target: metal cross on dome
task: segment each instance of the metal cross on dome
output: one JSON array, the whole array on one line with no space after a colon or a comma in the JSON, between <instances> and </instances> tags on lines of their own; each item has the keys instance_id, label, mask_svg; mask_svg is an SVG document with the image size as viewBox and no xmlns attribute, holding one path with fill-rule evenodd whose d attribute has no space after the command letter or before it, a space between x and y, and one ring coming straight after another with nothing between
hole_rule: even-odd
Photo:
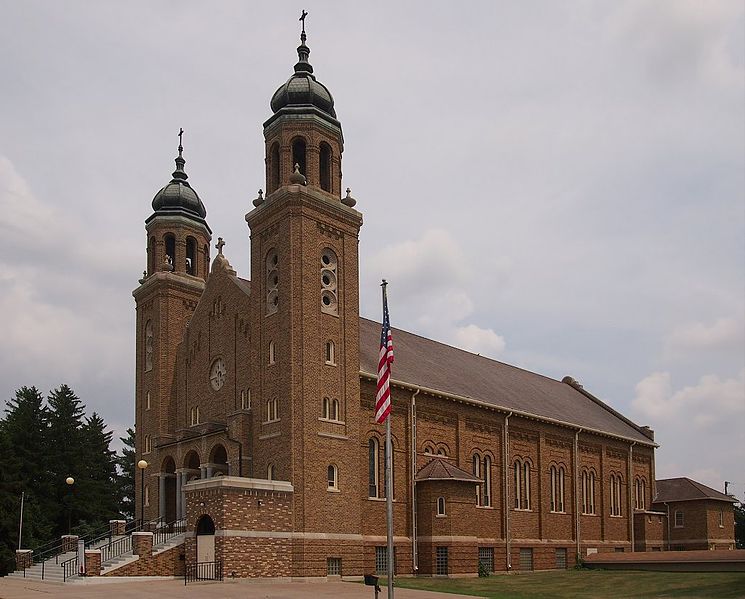
<instances>
[{"instance_id":1,"label":"metal cross on dome","mask_svg":"<svg viewBox=\"0 0 745 599\"><path fill-rule=\"evenodd\" d=\"M303 9L301 13L301 18L300 16L299 21L301 21L302 25L302 34L305 34L305 18L307 17L308 13L308 12Z\"/></svg>"},{"instance_id":2,"label":"metal cross on dome","mask_svg":"<svg viewBox=\"0 0 745 599\"><path fill-rule=\"evenodd\" d=\"M218 237L218 242L215 247L218 249L219 256L223 254L223 248L225 244L225 243L222 237Z\"/></svg>"}]
</instances>

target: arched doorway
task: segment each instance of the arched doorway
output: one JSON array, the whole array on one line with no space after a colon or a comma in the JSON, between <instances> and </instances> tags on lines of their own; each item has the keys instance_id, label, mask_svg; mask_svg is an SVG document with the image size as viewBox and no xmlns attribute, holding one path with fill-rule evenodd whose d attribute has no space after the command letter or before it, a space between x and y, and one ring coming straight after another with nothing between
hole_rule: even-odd
<instances>
[{"instance_id":1,"label":"arched doorway","mask_svg":"<svg viewBox=\"0 0 745 599\"><path fill-rule=\"evenodd\" d=\"M202 515L197 522L196 531L196 546L197 564L207 563L215 561L215 527L214 522L209 515Z\"/></svg>"},{"instance_id":2,"label":"arched doorway","mask_svg":"<svg viewBox=\"0 0 745 599\"><path fill-rule=\"evenodd\" d=\"M164 459L161 467L159 491L160 492L159 503L159 515L162 519L162 524L174 522L177 518L176 509L176 476L175 472L176 468L174 459L169 456Z\"/></svg>"},{"instance_id":3,"label":"arched doorway","mask_svg":"<svg viewBox=\"0 0 745 599\"><path fill-rule=\"evenodd\" d=\"M228 475L229 470L227 453L223 445L217 444L212 450L210 457L210 462L212 470L212 476Z\"/></svg>"}]
</instances>

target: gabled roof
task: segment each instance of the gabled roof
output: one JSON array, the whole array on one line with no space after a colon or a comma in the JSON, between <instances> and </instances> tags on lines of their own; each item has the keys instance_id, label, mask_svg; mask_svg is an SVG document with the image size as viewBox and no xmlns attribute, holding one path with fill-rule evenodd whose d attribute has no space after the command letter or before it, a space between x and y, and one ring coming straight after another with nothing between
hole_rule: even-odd
<instances>
[{"instance_id":1,"label":"gabled roof","mask_svg":"<svg viewBox=\"0 0 745 599\"><path fill-rule=\"evenodd\" d=\"M429 480L442 480L472 482L481 482L479 478L461 469L442 458L434 458L420 470L416 475L416 481L421 482Z\"/></svg>"},{"instance_id":2,"label":"gabled roof","mask_svg":"<svg viewBox=\"0 0 745 599\"><path fill-rule=\"evenodd\" d=\"M392 333L395 350L395 361L392 368L392 379L416 387L421 387L487 404L505 411L514 411L626 438L646 444L654 443L630 421L596 398L575 386L462 350L395 328ZM362 372L374 376L377 371L378 353L380 341L380 323L360 318L360 365Z\"/></svg>"},{"instance_id":3,"label":"gabled roof","mask_svg":"<svg viewBox=\"0 0 745 599\"><path fill-rule=\"evenodd\" d=\"M657 480L656 483L657 494L653 501L655 503L709 499L729 502L734 503L735 499L727 495L691 479L683 477L669 479Z\"/></svg>"}]
</instances>

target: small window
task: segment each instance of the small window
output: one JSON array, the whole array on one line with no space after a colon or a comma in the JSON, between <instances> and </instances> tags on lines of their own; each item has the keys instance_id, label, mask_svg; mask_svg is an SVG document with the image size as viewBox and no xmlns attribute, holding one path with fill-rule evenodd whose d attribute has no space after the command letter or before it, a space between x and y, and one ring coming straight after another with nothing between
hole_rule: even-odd
<instances>
[{"instance_id":1,"label":"small window","mask_svg":"<svg viewBox=\"0 0 745 599\"><path fill-rule=\"evenodd\" d=\"M250 388L241 391L241 410L251 410L251 392Z\"/></svg>"},{"instance_id":2,"label":"small window","mask_svg":"<svg viewBox=\"0 0 745 599\"><path fill-rule=\"evenodd\" d=\"M448 453L447 454L447 449L443 447L439 447L437 451L437 454L438 456L447 457Z\"/></svg>"},{"instance_id":3,"label":"small window","mask_svg":"<svg viewBox=\"0 0 745 599\"><path fill-rule=\"evenodd\" d=\"M436 549L436 574L439 575L443 575L443 576L448 574L448 546L437 546Z\"/></svg>"},{"instance_id":4,"label":"small window","mask_svg":"<svg viewBox=\"0 0 745 599\"><path fill-rule=\"evenodd\" d=\"M719 515L719 527L722 528L724 527L724 512L723 508L720 508Z\"/></svg>"},{"instance_id":5,"label":"small window","mask_svg":"<svg viewBox=\"0 0 745 599\"><path fill-rule=\"evenodd\" d=\"M674 527L676 528L680 528L684 527L684 514L682 510L676 510L674 513Z\"/></svg>"},{"instance_id":6,"label":"small window","mask_svg":"<svg viewBox=\"0 0 745 599\"><path fill-rule=\"evenodd\" d=\"M429 444L428 444L424 446L424 454L427 455L433 455L435 454L435 450L433 446Z\"/></svg>"},{"instance_id":7,"label":"small window","mask_svg":"<svg viewBox=\"0 0 745 599\"><path fill-rule=\"evenodd\" d=\"M368 497L373 498L377 498L379 495L380 484L379 486L379 441L375 438L370 438L368 442Z\"/></svg>"},{"instance_id":8,"label":"small window","mask_svg":"<svg viewBox=\"0 0 745 599\"><path fill-rule=\"evenodd\" d=\"M556 569L567 569L567 548L557 548L555 551Z\"/></svg>"},{"instance_id":9,"label":"small window","mask_svg":"<svg viewBox=\"0 0 745 599\"><path fill-rule=\"evenodd\" d=\"M144 438L144 442L143 453L147 454L151 452L152 449L151 444L151 439L150 435L145 435Z\"/></svg>"},{"instance_id":10,"label":"small window","mask_svg":"<svg viewBox=\"0 0 745 599\"><path fill-rule=\"evenodd\" d=\"M279 420L278 413L278 403L276 398L271 398L273 399L268 400L266 406L266 422L273 422Z\"/></svg>"},{"instance_id":11,"label":"small window","mask_svg":"<svg viewBox=\"0 0 745 599\"><path fill-rule=\"evenodd\" d=\"M275 480L275 468L273 464L269 464L267 468L267 480L271 481Z\"/></svg>"},{"instance_id":12,"label":"small window","mask_svg":"<svg viewBox=\"0 0 745 599\"><path fill-rule=\"evenodd\" d=\"M197 407L192 407L190 413L190 418L191 424L192 426L200 424L200 413L198 405Z\"/></svg>"},{"instance_id":13,"label":"small window","mask_svg":"<svg viewBox=\"0 0 745 599\"><path fill-rule=\"evenodd\" d=\"M322 403L322 416L325 420L330 418L330 400L328 397L324 397Z\"/></svg>"},{"instance_id":14,"label":"small window","mask_svg":"<svg viewBox=\"0 0 745 599\"><path fill-rule=\"evenodd\" d=\"M445 498L441 496L437 498L437 516L444 516L446 515L445 508Z\"/></svg>"},{"instance_id":15,"label":"small window","mask_svg":"<svg viewBox=\"0 0 745 599\"><path fill-rule=\"evenodd\" d=\"M329 465L327 469L328 490L338 490L338 471L336 465Z\"/></svg>"},{"instance_id":16,"label":"small window","mask_svg":"<svg viewBox=\"0 0 745 599\"><path fill-rule=\"evenodd\" d=\"M519 562L520 566L520 570L527 571L533 570L533 548L520 548Z\"/></svg>"},{"instance_id":17,"label":"small window","mask_svg":"<svg viewBox=\"0 0 745 599\"><path fill-rule=\"evenodd\" d=\"M146 410L150 410L151 408L151 395L150 391L147 391L146 396L145 407L146 405Z\"/></svg>"},{"instance_id":18,"label":"small window","mask_svg":"<svg viewBox=\"0 0 745 599\"><path fill-rule=\"evenodd\" d=\"M327 576L342 576L342 559L338 557L328 557L327 560Z\"/></svg>"},{"instance_id":19,"label":"small window","mask_svg":"<svg viewBox=\"0 0 745 599\"><path fill-rule=\"evenodd\" d=\"M332 340L328 340L325 345L325 363L328 365L336 365L335 358L335 346Z\"/></svg>"},{"instance_id":20,"label":"small window","mask_svg":"<svg viewBox=\"0 0 745 599\"><path fill-rule=\"evenodd\" d=\"M339 416L339 401L335 398L331 403L331 410L330 419L335 421L339 421L340 417Z\"/></svg>"},{"instance_id":21,"label":"small window","mask_svg":"<svg viewBox=\"0 0 745 599\"><path fill-rule=\"evenodd\" d=\"M331 163L332 151L330 146L326 143L320 143L319 168L319 178L320 186L324 191L331 192Z\"/></svg>"},{"instance_id":22,"label":"small window","mask_svg":"<svg viewBox=\"0 0 745 599\"><path fill-rule=\"evenodd\" d=\"M388 571L388 552L386 546L375 546L375 573L378 575L387 575ZM396 550L394 546L393 565L394 574L396 571Z\"/></svg>"},{"instance_id":23,"label":"small window","mask_svg":"<svg viewBox=\"0 0 745 599\"><path fill-rule=\"evenodd\" d=\"M478 562L479 572L484 572L489 574L494 572L494 547L479 547L478 552Z\"/></svg>"},{"instance_id":24,"label":"small window","mask_svg":"<svg viewBox=\"0 0 745 599\"><path fill-rule=\"evenodd\" d=\"M269 345L268 358L268 364L271 365L275 364L276 358L276 354L275 345L274 341L270 341Z\"/></svg>"},{"instance_id":25,"label":"small window","mask_svg":"<svg viewBox=\"0 0 745 599\"><path fill-rule=\"evenodd\" d=\"M150 498L149 485L144 486L144 506L149 507L150 505Z\"/></svg>"},{"instance_id":26,"label":"small window","mask_svg":"<svg viewBox=\"0 0 745 599\"><path fill-rule=\"evenodd\" d=\"M145 326L145 372L152 370L153 366L153 354L154 338L152 321L148 320Z\"/></svg>"}]
</instances>

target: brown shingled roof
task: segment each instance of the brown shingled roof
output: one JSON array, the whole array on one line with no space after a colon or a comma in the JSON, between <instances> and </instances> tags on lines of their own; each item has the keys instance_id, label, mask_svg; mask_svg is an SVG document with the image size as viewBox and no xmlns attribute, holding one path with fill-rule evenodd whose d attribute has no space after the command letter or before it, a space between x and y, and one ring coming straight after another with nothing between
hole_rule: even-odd
<instances>
[{"instance_id":1,"label":"brown shingled roof","mask_svg":"<svg viewBox=\"0 0 745 599\"><path fill-rule=\"evenodd\" d=\"M447 461L441 458L434 458L416 473L416 481L420 482L428 480L446 480L470 482L480 482L480 479L468 472L461 469Z\"/></svg>"},{"instance_id":2,"label":"brown shingled roof","mask_svg":"<svg viewBox=\"0 0 745 599\"><path fill-rule=\"evenodd\" d=\"M392 369L392 378L410 385L423 387L489 404L504 410L521 412L623 437L647 444L653 443L631 423L600 401L566 383L440 343L402 330L394 329L395 362ZM360 365L363 372L373 374L377 372L380 324L367 319L360 318Z\"/></svg>"},{"instance_id":3,"label":"brown shingled roof","mask_svg":"<svg viewBox=\"0 0 745 599\"><path fill-rule=\"evenodd\" d=\"M656 481L657 494L653 501L655 503L708 499L724 501L735 503L735 499L707 486L685 477L665 479Z\"/></svg>"}]
</instances>

